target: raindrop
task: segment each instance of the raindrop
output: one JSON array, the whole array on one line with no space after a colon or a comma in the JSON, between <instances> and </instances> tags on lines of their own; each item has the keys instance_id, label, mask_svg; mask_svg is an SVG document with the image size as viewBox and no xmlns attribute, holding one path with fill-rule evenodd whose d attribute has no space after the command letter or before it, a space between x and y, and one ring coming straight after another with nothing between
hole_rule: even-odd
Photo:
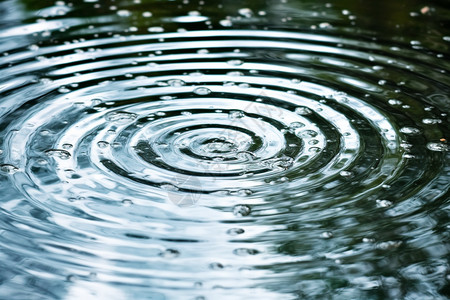
<instances>
[{"instance_id":1,"label":"raindrop","mask_svg":"<svg viewBox=\"0 0 450 300\"><path fill-rule=\"evenodd\" d=\"M178 79L172 79L168 81L168 83L170 86L177 87L184 86L185 84L186 83L182 80Z\"/></svg>"},{"instance_id":2,"label":"raindrop","mask_svg":"<svg viewBox=\"0 0 450 300\"><path fill-rule=\"evenodd\" d=\"M0 166L0 171L7 174L12 174L16 173L19 169L15 166L10 164L3 164L1 165Z\"/></svg>"},{"instance_id":3,"label":"raindrop","mask_svg":"<svg viewBox=\"0 0 450 300\"><path fill-rule=\"evenodd\" d=\"M232 66L239 66L243 64L243 61L239 60L230 60L226 62L228 63L226 64L228 64Z\"/></svg>"},{"instance_id":4,"label":"raindrop","mask_svg":"<svg viewBox=\"0 0 450 300\"><path fill-rule=\"evenodd\" d=\"M236 205L233 209L233 214L240 217L249 215L251 211L251 208L249 206L245 205Z\"/></svg>"},{"instance_id":5,"label":"raindrop","mask_svg":"<svg viewBox=\"0 0 450 300\"><path fill-rule=\"evenodd\" d=\"M194 90L193 92L198 95L207 95L211 93L211 90L205 87L199 87L195 89Z\"/></svg>"},{"instance_id":6,"label":"raindrop","mask_svg":"<svg viewBox=\"0 0 450 300\"><path fill-rule=\"evenodd\" d=\"M65 160L69 159L71 156L71 155L68 151L60 149L49 149L44 152L47 156L52 157L56 157Z\"/></svg>"}]
</instances>

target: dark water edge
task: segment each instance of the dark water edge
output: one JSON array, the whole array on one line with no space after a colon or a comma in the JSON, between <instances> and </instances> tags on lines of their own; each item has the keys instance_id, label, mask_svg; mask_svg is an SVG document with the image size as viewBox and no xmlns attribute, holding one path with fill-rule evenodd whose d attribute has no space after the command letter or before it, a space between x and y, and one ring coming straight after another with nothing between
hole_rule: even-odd
<instances>
[{"instance_id":1,"label":"dark water edge","mask_svg":"<svg viewBox=\"0 0 450 300\"><path fill-rule=\"evenodd\" d=\"M0 257L0 299L450 299L449 231L450 227L450 133L450 4L446 1L207 1L0 1Z\"/></svg>"}]
</instances>

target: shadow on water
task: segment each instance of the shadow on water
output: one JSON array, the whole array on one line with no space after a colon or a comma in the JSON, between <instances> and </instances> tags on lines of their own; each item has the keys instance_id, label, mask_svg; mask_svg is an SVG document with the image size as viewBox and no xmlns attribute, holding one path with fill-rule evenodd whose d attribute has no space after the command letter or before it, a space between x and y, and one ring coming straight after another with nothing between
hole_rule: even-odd
<instances>
[{"instance_id":1,"label":"shadow on water","mask_svg":"<svg viewBox=\"0 0 450 300\"><path fill-rule=\"evenodd\" d=\"M0 266L0 299L249 299L447 299L450 295L449 236L449 181L450 7L447 1L251 1L26 1L8 0L0 3Z\"/></svg>"}]
</instances>

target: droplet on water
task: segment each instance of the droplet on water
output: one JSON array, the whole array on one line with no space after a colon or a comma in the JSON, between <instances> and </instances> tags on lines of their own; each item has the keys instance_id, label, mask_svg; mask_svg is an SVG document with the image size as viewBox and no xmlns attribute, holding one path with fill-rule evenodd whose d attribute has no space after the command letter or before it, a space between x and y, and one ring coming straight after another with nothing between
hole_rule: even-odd
<instances>
[{"instance_id":1,"label":"droplet on water","mask_svg":"<svg viewBox=\"0 0 450 300\"><path fill-rule=\"evenodd\" d=\"M0 165L0 171L7 174L13 174L17 172L20 169L15 166L10 164L4 164Z\"/></svg>"},{"instance_id":2,"label":"droplet on water","mask_svg":"<svg viewBox=\"0 0 450 300\"><path fill-rule=\"evenodd\" d=\"M421 133L420 129L412 127L404 127L400 129L400 132L408 135L417 135Z\"/></svg>"},{"instance_id":3,"label":"droplet on water","mask_svg":"<svg viewBox=\"0 0 450 300\"><path fill-rule=\"evenodd\" d=\"M297 113L299 115L310 115L314 112L312 110L307 107L298 107L295 109L295 113Z\"/></svg>"},{"instance_id":4,"label":"droplet on water","mask_svg":"<svg viewBox=\"0 0 450 300\"><path fill-rule=\"evenodd\" d=\"M70 158L71 156L71 155L68 151L61 149L49 149L44 152L47 156L52 157L60 158L61 159L66 160Z\"/></svg>"},{"instance_id":5,"label":"droplet on water","mask_svg":"<svg viewBox=\"0 0 450 300\"><path fill-rule=\"evenodd\" d=\"M381 208L385 208L390 207L394 204L390 201L388 200L376 200L377 206L377 207Z\"/></svg>"},{"instance_id":6,"label":"droplet on water","mask_svg":"<svg viewBox=\"0 0 450 300\"><path fill-rule=\"evenodd\" d=\"M245 205L236 205L233 209L233 214L236 216L240 216L240 217L249 215L251 211L251 208L249 206Z\"/></svg>"},{"instance_id":7,"label":"droplet on water","mask_svg":"<svg viewBox=\"0 0 450 300\"><path fill-rule=\"evenodd\" d=\"M137 118L137 114L121 111L113 111L115 112L110 112L105 115L105 119L110 122L113 122L121 124L127 123L131 121L133 121Z\"/></svg>"},{"instance_id":8,"label":"droplet on water","mask_svg":"<svg viewBox=\"0 0 450 300\"><path fill-rule=\"evenodd\" d=\"M240 228L232 228L228 230L227 233L228 234L233 236L243 234L245 232L244 229Z\"/></svg>"},{"instance_id":9,"label":"droplet on water","mask_svg":"<svg viewBox=\"0 0 450 300\"><path fill-rule=\"evenodd\" d=\"M180 254L180 252L178 250L174 249L166 249L165 251L161 252L159 256L166 258L175 258L179 256Z\"/></svg>"},{"instance_id":10,"label":"droplet on water","mask_svg":"<svg viewBox=\"0 0 450 300\"><path fill-rule=\"evenodd\" d=\"M449 146L445 144L441 143L428 143L427 146L428 149L432 151L442 152L447 151L449 150Z\"/></svg>"},{"instance_id":11,"label":"droplet on water","mask_svg":"<svg viewBox=\"0 0 450 300\"><path fill-rule=\"evenodd\" d=\"M205 87L199 87L195 89L194 90L193 92L198 95L207 95L211 93L211 90Z\"/></svg>"},{"instance_id":12,"label":"droplet on water","mask_svg":"<svg viewBox=\"0 0 450 300\"><path fill-rule=\"evenodd\" d=\"M240 248L233 250L233 252L236 255L240 256L255 255L259 253L259 251L255 249L244 248Z\"/></svg>"}]
</instances>

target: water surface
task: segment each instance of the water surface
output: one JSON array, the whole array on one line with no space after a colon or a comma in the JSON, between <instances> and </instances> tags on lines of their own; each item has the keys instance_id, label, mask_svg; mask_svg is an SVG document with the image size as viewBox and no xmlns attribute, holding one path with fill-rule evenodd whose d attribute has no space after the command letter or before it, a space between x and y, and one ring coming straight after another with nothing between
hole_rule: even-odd
<instances>
[{"instance_id":1,"label":"water surface","mask_svg":"<svg viewBox=\"0 0 450 300\"><path fill-rule=\"evenodd\" d=\"M321 1L207 1L27 1L9 0L0 2L0 261L0 299L446 299L450 297L449 228L450 49L450 7L445 1L396 3L388 1L326 3Z\"/></svg>"}]
</instances>

